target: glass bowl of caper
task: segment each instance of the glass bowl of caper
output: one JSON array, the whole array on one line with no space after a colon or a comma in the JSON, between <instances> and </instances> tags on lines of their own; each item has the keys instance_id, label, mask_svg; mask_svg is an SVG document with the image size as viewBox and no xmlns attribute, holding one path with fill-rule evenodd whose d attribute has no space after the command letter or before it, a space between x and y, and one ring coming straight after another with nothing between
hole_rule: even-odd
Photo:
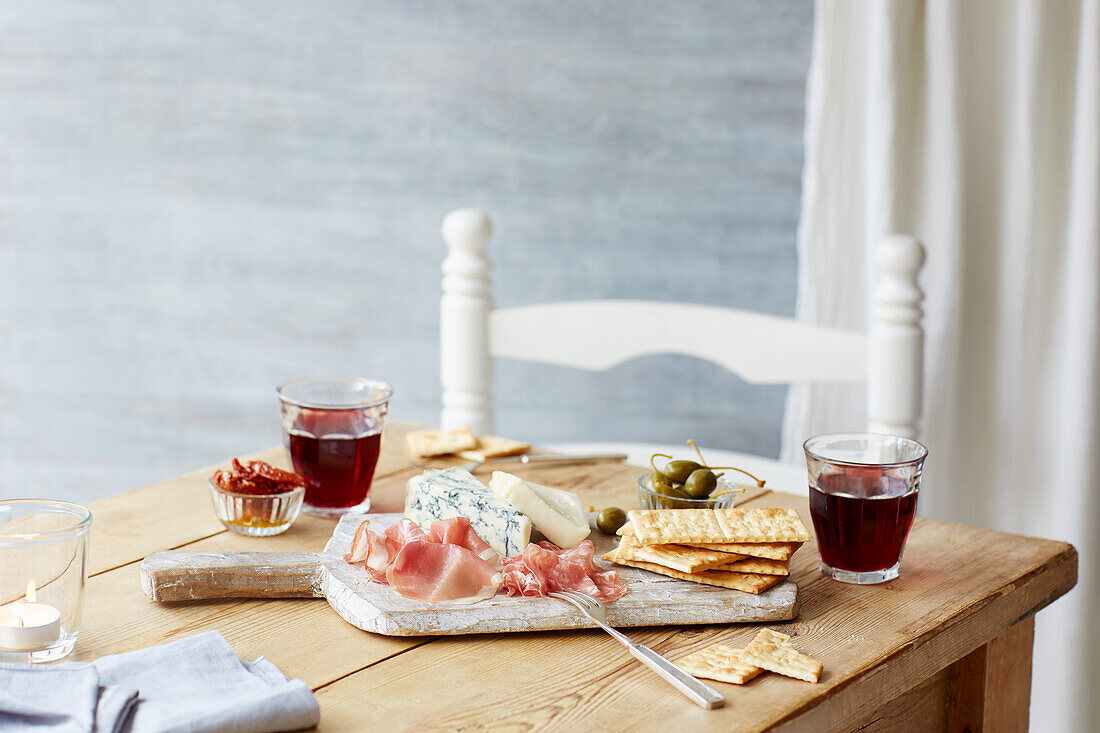
<instances>
[{"instance_id":1,"label":"glass bowl of caper","mask_svg":"<svg viewBox=\"0 0 1100 733\"><path fill-rule=\"evenodd\" d=\"M639 501L643 509L668 509L719 508L734 505L737 495L744 492L744 488L723 479L724 471L734 471L751 479L761 488L766 482L739 468L732 466L709 466L693 439L686 443L694 449L700 461L674 459L670 454L656 453L649 458L652 471L639 478ZM668 459L660 469L655 462L658 457Z\"/></svg>"},{"instance_id":2,"label":"glass bowl of caper","mask_svg":"<svg viewBox=\"0 0 1100 733\"><path fill-rule=\"evenodd\" d=\"M642 509L679 509L732 507L742 490L733 484L722 479L718 478L712 493L704 498L692 498L680 488L668 483L650 481L651 474L645 474L638 479L638 493L639 503Z\"/></svg>"}]
</instances>

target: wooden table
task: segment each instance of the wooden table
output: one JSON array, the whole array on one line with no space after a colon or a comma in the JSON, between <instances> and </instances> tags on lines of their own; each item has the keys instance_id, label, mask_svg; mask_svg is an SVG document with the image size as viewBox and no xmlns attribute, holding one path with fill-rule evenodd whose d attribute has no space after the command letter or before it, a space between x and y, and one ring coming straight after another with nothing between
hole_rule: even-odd
<instances>
[{"instance_id":1,"label":"wooden table","mask_svg":"<svg viewBox=\"0 0 1100 733\"><path fill-rule=\"evenodd\" d=\"M84 627L74 657L83 660L158 644L209 629L220 630L243 659L265 655L289 675L311 684L321 704L321 730L503 728L513 729L792 730L1025 730L1027 726L1034 614L1075 585L1078 555L1070 544L918 519L910 536L899 580L874 586L853 586L826 579L818 571L814 543L807 543L792 558L792 575L802 591L802 610L795 621L769 625L795 637L796 647L824 662L824 672L818 685L767 674L744 686L714 683L727 697L727 707L712 712L698 708L631 657L610 637L598 630L428 638L391 638L364 633L341 620L323 600L221 601L160 605L147 600L140 591L138 567L145 554L164 549L214 550L320 551L335 523L304 516L283 536L248 539L225 531L212 512L206 481L213 467L95 503ZM575 490L592 506L636 506L637 467L608 463L517 471L543 483ZM747 625L640 628L627 633L672 659L717 642L743 646L759 628ZM376 511L401 511L406 480L420 470L411 466L402 443L409 424L389 424L372 495ZM795 506L811 528L805 498L761 490L744 498L746 506ZM255 455L286 466L282 448Z\"/></svg>"}]
</instances>

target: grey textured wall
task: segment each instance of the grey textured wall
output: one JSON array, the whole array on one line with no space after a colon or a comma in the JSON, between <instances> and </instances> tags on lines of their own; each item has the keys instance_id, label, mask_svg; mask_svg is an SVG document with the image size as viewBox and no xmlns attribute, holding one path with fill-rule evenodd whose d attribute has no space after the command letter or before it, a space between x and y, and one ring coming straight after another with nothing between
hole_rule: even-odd
<instances>
[{"instance_id":1,"label":"grey textured wall","mask_svg":"<svg viewBox=\"0 0 1100 733\"><path fill-rule=\"evenodd\" d=\"M495 217L496 301L508 306L563 298L622 297L712 303L786 314L793 312L804 83L811 39L812 5L808 0L472 2L289 1L7 0L0 15L0 329L0 496L45 495L82 500L121 491L279 441L274 384L305 372L356 373L390 380L396 390L394 416L430 422L438 417L437 343L441 216L456 205L481 205ZM694 435L703 445L776 454L783 390L751 388L713 366L685 358L654 356L600 374L501 362L498 380L500 432L541 441L613 439L679 441Z\"/></svg>"}]
</instances>

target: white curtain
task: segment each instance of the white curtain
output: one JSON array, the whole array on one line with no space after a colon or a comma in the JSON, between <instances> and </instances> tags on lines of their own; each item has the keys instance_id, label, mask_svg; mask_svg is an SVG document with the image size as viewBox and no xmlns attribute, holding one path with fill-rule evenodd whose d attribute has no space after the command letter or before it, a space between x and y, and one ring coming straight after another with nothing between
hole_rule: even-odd
<instances>
[{"instance_id":1,"label":"white curtain","mask_svg":"<svg viewBox=\"0 0 1100 733\"><path fill-rule=\"evenodd\" d=\"M1100 419L1100 3L1093 1L819 0L808 92L803 203L800 228L800 319L859 331L866 328L873 246L883 234L915 233L929 252L921 283L926 293L925 399L921 435L930 450L919 503L923 516L1073 542L1080 555L1078 587L1037 616L1031 714L1033 731L1094 730L1100 709ZM858 427L865 421L861 393L847 388L812 386L791 389L785 430L784 457L799 461L801 439L814 433Z\"/></svg>"}]
</instances>

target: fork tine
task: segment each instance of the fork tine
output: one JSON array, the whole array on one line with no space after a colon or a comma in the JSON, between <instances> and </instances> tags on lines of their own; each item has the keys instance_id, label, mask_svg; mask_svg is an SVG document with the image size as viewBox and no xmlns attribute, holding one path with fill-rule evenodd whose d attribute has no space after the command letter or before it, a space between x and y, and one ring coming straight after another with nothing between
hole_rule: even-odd
<instances>
[{"instance_id":1,"label":"fork tine","mask_svg":"<svg viewBox=\"0 0 1100 733\"><path fill-rule=\"evenodd\" d=\"M579 603L588 608L597 608L602 605L593 597L581 592L575 591L564 591L564 593L568 595Z\"/></svg>"},{"instance_id":2,"label":"fork tine","mask_svg":"<svg viewBox=\"0 0 1100 733\"><path fill-rule=\"evenodd\" d=\"M548 594L551 597L571 603L572 605L579 606L579 602L574 598L564 592L552 592Z\"/></svg>"},{"instance_id":3,"label":"fork tine","mask_svg":"<svg viewBox=\"0 0 1100 733\"><path fill-rule=\"evenodd\" d=\"M564 590L562 591L552 592L547 595L555 598L569 602L573 605L583 609L585 604L570 591Z\"/></svg>"}]
</instances>

